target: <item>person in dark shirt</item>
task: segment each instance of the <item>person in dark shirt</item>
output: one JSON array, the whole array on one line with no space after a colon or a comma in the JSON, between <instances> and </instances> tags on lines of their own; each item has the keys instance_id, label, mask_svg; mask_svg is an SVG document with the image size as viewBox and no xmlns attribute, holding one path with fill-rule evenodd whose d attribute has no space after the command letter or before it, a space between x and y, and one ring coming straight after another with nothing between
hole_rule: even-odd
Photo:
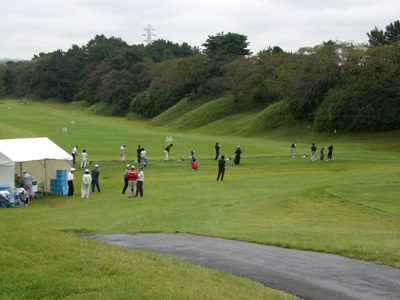
<instances>
[{"instance_id":1,"label":"person in dark shirt","mask_svg":"<svg viewBox=\"0 0 400 300\"><path fill-rule=\"evenodd\" d=\"M313 143L311 147L311 159L313 163L315 160L315 154L317 150L317 146L316 148L315 143Z\"/></svg>"},{"instance_id":2,"label":"person in dark shirt","mask_svg":"<svg viewBox=\"0 0 400 300\"><path fill-rule=\"evenodd\" d=\"M143 149L140 145L138 145L137 152L137 160L138 164L141 164L141 153Z\"/></svg>"},{"instance_id":3,"label":"person in dark shirt","mask_svg":"<svg viewBox=\"0 0 400 300\"><path fill-rule=\"evenodd\" d=\"M165 153L165 161L168 162L168 157L170 153L170 150L173 145L172 143L170 144L166 147L164 151Z\"/></svg>"},{"instance_id":4,"label":"person in dark shirt","mask_svg":"<svg viewBox=\"0 0 400 300\"><path fill-rule=\"evenodd\" d=\"M333 145L331 144L328 148L327 162L328 160L329 162L332 158Z\"/></svg>"},{"instance_id":5,"label":"person in dark shirt","mask_svg":"<svg viewBox=\"0 0 400 300\"><path fill-rule=\"evenodd\" d=\"M94 168L91 172L92 178L92 183L91 181L92 188L92 192L95 192L95 187L97 187L97 191L100 192L99 179L99 175L100 173L98 169L98 165L96 164Z\"/></svg>"},{"instance_id":6,"label":"person in dark shirt","mask_svg":"<svg viewBox=\"0 0 400 300\"><path fill-rule=\"evenodd\" d=\"M216 155L215 160L218 160L219 153L220 147L219 143L217 141L215 147Z\"/></svg>"},{"instance_id":7,"label":"person in dark shirt","mask_svg":"<svg viewBox=\"0 0 400 300\"><path fill-rule=\"evenodd\" d=\"M219 167L218 171L217 182L219 179L221 175L221 181L223 181L225 170L225 156L223 155L222 154L221 159L218 160L218 167Z\"/></svg>"},{"instance_id":8,"label":"person in dark shirt","mask_svg":"<svg viewBox=\"0 0 400 300\"><path fill-rule=\"evenodd\" d=\"M238 165L240 164L240 160L242 151L240 148L240 146L237 146L237 149L235 151L234 156L235 154L234 159L234 165Z\"/></svg>"}]
</instances>

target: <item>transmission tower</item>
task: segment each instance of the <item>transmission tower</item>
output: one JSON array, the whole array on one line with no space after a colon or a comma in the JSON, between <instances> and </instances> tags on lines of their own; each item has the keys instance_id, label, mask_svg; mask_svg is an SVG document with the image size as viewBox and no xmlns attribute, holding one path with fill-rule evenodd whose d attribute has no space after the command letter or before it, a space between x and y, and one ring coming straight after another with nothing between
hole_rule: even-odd
<instances>
[{"instance_id":1,"label":"transmission tower","mask_svg":"<svg viewBox=\"0 0 400 300\"><path fill-rule=\"evenodd\" d=\"M142 29L146 31L146 32L147 33L142 35L147 37L146 38L144 41L148 44L152 43L153 39L152 41L152 36L157 36L151 32L156 30L154 29L149 23L145 29Z\"/></svg>"}]
</instances>

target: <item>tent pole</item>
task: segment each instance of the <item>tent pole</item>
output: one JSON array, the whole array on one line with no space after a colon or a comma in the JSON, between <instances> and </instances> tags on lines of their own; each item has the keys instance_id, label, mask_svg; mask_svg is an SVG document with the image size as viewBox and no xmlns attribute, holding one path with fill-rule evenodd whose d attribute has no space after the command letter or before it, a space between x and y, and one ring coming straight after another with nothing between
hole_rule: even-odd
<instances>
[{"instance_id":1,"label":"tent pole","mask_svg":"<svg viewBox=\"0 0 400 300\"><path fill-rule=\"evenodd\" d=\"M46 160L44 160L45 174L45 178L44 189L44 193L47 197L47 169Z\"/></svg>"}]
</instances>

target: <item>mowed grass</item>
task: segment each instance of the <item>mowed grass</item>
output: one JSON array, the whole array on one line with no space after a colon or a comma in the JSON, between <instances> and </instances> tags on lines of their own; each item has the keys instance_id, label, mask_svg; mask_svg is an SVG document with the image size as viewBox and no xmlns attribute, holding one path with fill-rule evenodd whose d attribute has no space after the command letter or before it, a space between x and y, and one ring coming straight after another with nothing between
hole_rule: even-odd
<instances>
[{"instance_id":1,"label":"mowed grass","mask_svg":"<svg viewBox=\"0 0 400 300\"><path fill-rule=\"evenodd\" d=\"M397 196L400 191L400 160L398 132L381 134L317 135L306 129L294 128L258 133L223 135L228 130L217 127L236 126L234 117L212 123L201 130L172 132L165 127L154 127L147 121L130 121L119 118L97 116L75 105L45 102L23 105L10 101L0 107L0 138L47 136L69 153L76 144L80 150L87 149L88 159L100 165L101 194L92 192L89 199L80 199L80 185L83 171L78 168L75 185L78 197L51 196L35 200L29 207L0 210L1 231L11 227L0 239L1 247L7 247L7 251L1 251L1 281L6 283L11 273L15 278L32 267L30 263L36 259L50 265L61 266L72 263L72 274L78 278L62 295L54 294L57 286L66 285L66 278L52 284L53 270L36 266L45 286L50 286L49 298L70 297L98 297L102 286L111 298L123 298L138 292L138 298L235 298L246 299L246 291L255 289L250 281L239 282L227 275L225 283L217 282L210 283L207 277L220 278L221 272L214 276L211 270L195 267L170 258L119 249L70 236L70 232L100 233L141 232L184 232L300 249L333 253L400 267L400 207ZM127 145L127 162L134 162L138 143L146 148L150 167L145 169L144 197L131 199L121 194L125 164L119 162L119 146ZM217 166L214 157L214 146L217 141L222 145L220 153L231 157L238 144L243 150L241 165L235 167L228 160L224 182L216 182ZM335 145L332 162L318 161L313 163L302 155L309 152L311 142L315 142L318 148ZM163 161L166 135L175 136L169 163ZM115 268L125 275L96 276L91 266L96 266L99 273L108 268L114 269L113 261L119 261ZM155 273L162 266L166 266L160 283L152 289L147 288ZM187 160L190 149L195 150L200 170L192 171ZM146 287L139 293L127 277L142 273L139 283ZM118 294L118 288L104 283L118 277L128 294ZM260 296L247 295L252 299L261 297L281 299L282 294L271 295L269 290L261 288ZM294 140L298 141L296 159L290 159L288 146ZM193 275L190 280L170 284L171 277L186 277L188 273ZM189 290L173 296L179 284L189 284ZM243 291L231 293L231 286ZM69 253L77 254L77 263ZM153 264L154 268L145 269L146 264ZM36 251L37 243L45 246ZM139 270L129 264L136 265L144 268ZM198 281L205 283L198 289ZM11 299L15 292L6 294ZM28 287L26 295L33 291ZM91 287L90 278L95 286Z\"/></svg>"}]
</instances>

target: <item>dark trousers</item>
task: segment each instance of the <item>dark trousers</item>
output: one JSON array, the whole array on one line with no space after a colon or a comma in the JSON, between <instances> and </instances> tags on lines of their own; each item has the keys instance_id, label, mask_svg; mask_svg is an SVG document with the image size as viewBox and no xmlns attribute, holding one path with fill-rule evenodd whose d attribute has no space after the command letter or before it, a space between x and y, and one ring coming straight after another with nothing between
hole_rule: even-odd
<instances>
[{"instance_id":1,"label":"dark trousers","mask_svg":"<svg viewBox=\"0 0 400 300\"><path fill-rule=\"evenodd\" d=\"M143 181L137 181L136 196L137 198L138 194L140 194L140 197L143 197Z\"/></svg>"},{"instance_id":2,"label":"dark trousers","mask_svg":"<svg viewBox=\"0 0 400 300\"><path fill-rule=\"evenodd\" d=\"M67 181L68 185L68 196L73 196L74 194L74 186L73 181L69 180L71 181Z\"/></svg>"},{"instance_id":3,"label":"dark trousers","mask_svg":"<svg viewBox=\"0 0 400 300\"><path fill-rule=\"evenodd\" d=\"M92 180L92 184L91 182L92 188L92 192L95 192L95 186L97 187L97 191L100 192L100 188L98 180Z\"/></svg>"},{"instance_id":4,"label":"dark trousers","mask_svg":"<svg viewBox=\"0 0 400 300\"><path fill-rule=\"evenodd\" d=\"M75 164L75 155L76 154L72 153L73 160L73 164Z\"/></svg>"},{"instance_id":5,"label":"dark trousers","mask_svg":"<svg viewBox=\"0 0 400 300\"><path fill-rule=\"evenodd\" d=\"M137 161L140 165L141 161L141 156L139 153L137 156Z\"/></svg>"},{"instance_id":6,"label":"dark trousers","mask_svg":"<svg viewBox=\"0 0 400 300\"><path fill-rule=\"evenodd\" d=\"M221 181L223 181L224 176L225 168L219 168L218 172L217 181L219 180L220 176L221 175L222 175L221 177Z\"/></svg>"},{"instance_id":7,"label":"dark trousers","mask_svg":"<svg viewBox=\"0 0 400 300\"><path fill-rule=\"evenodd\" d=\"M216 151L216 155L215 160L218 160L219 152L220 151Z\"/></svg>"},{"instance_id":8,"label":"dark trousers","mask_svg":"<svg viewBox=\"0 0 400 300\"><path fill-rule=\"evenodd\" d=\"M128 179L126 178L124 179L125 183L122 193L123 194L124 194L128 186Z\"/></svg>"}]
</instances>

